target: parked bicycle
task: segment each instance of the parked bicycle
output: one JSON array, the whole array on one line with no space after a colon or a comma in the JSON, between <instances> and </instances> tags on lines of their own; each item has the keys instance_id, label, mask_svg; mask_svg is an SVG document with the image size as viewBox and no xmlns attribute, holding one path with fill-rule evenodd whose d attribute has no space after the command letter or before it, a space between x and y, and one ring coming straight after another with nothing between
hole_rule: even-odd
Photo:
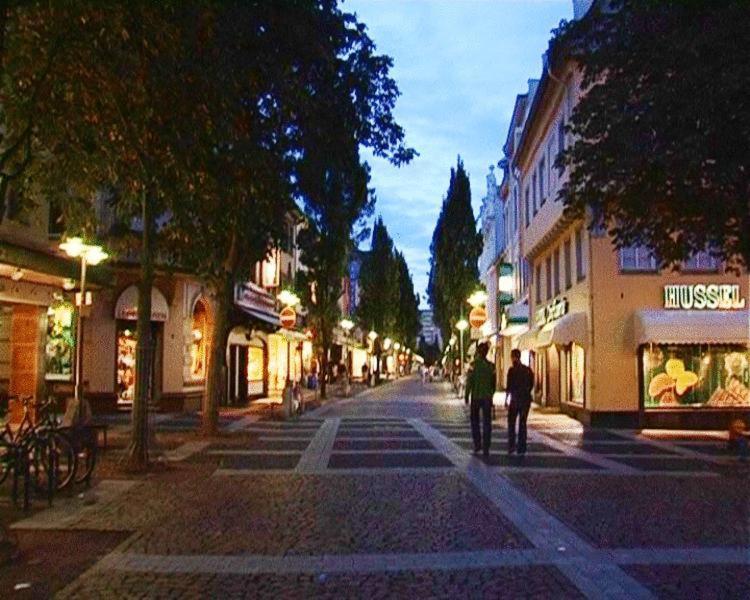
<instances>
[{"instance_id":1,"label":"parked bicycle","mask_svg":"<svg viewBox=\"0 0 750 600\"><path fill-rule=\"evenodd\" d=\"M96 463L97 441L95 432L87 426L60 427L52 400L35 405L38 418L36 424L32 416L33 397L29 396L11 396L9 400L14 400L23 406L23 415L20 423L15 430L7 419L0 433L0 485L13 473L12 497L15 503L18 499L19 485L23 483L23 506L29 508L31 488L38 493L45 493L50 504L55 491L63 490L73 482L88 484Z\"/></svg>"}]
</instances>

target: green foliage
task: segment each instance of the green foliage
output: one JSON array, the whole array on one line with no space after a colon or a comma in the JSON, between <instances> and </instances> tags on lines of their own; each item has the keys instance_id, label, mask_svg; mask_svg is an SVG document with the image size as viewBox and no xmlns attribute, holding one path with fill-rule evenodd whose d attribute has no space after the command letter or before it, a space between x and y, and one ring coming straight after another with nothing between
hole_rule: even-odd
<instances>
[{"instance_id":1,"label":"green foliage","mask_svg":"<svg viewBox=\"0 0 750 600\"><path fill-rule=\"evenodd\" d=\"M383 222L382 217L378 217L373 227L370 252L365 255L360 272L360 285L361 293L357 316L364 330L375 330L382 339L396 334L397 314L399 302L399 274L395 263L393 242Z\"/></svg>"},{"instance_id":2,"label":"green foliage","mask_svg":"<svg viewBox=\"0 0 750 600\"><path fill-rule=\"evenodd\" d=\"M431 246L431 269L428 288L428 297L434 312L435 323L440 328L443 340L449 341L453 327L463 313L467 297L478 288L478 260L482 247L481 236L477 230L471 203L470 183L462 162L459 156L456 168L451 170L449 187L433 235Z\"/></svg>"},{"instance_id":3,"label":"green foliage","mask_svg":"<svg viewBox=\"0 0 750 600\"><path fill-rule=\"evenodd\" d=\"M409 347L414 348L421 327L419 308L419 295L415 293L412 279L404 255L396 250L394 257L398 278L398 300L394 335L397 340Z\"/></svg>"},{"instance_id":4,"label":"green foliage","mask_svg":"<svg viewBox=\"0 0 750 600\"><path fill-rule=\"evenodd\" d=\"M558 194L571 218L592 217L594 226L605 226L618 245L643 244L652 247L665 265L707 248L735 266L750 261L750 173L747 165L750 154L750 101L746 90L750 75L746 52L750 42L750 5L744 0L699 0L688 2L676 0L616 0L605 13L596 7L581 21L563 23L552 45L552 66L572 58L582 67L584 96L574 110L567 128L575 140L557 164L569 168L570 177Z\"/></svg>"}]
</instances>

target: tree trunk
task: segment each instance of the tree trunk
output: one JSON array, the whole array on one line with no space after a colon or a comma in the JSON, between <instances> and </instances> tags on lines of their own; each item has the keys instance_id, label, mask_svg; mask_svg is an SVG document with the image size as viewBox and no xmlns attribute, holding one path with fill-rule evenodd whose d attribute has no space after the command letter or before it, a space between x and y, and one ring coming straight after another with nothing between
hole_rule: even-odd
<instances>
[{"instance_id":1,"label":"tree trunk","mask_svg":"<svg viewBox=\"0 0 750 600\"><path fill-rule=\"evenodd\" d=\"M153 245L154 225L154 214L153 199L147 194L143 195L143 225L141 259L141 279L139 283L136 354L136 377L131 424L131 439L127 454L127 466L132 470L143 470L147 468L149 460L148 447L148 408L154 349L151 328L151 297L154 275L154 249Z\"/></svg>"},{"instance_id":2,"label":"tree trunk","mask_svg":"<svg viewBox=\"0 0 750 600\"><path fill-rule=\"evenodd\" d=\"M215 312L212 331L209 341L206 387L204 391L202 425L201 431L204 436L212 436L216 434L218 429L218 411L226 385L225 369L226 361L226 342L229 317L229 311L234 299L233 279L227 277L217 285L215 301Z\"/></svg>"},{"instance_id":3,"label":"tree trunk","mask_svg":"<svg viewBox=\"0 0 750 600\"><path fill-rule=\"evenodd\" d=\"M321 399L327 399L327 380L329 361L329 353L330 345L324 342L322 347L321 370L320 387L321 395Z\"/></svg>"}]
</instances>

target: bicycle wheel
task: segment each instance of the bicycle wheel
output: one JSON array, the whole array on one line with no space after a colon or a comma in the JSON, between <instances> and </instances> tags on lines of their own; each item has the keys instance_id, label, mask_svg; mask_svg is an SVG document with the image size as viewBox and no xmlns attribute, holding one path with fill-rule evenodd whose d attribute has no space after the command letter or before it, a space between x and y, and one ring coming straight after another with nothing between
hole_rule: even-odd
<instances>
[{"instance_id":1,"label":"bicycle wheel","mask_svg":"<svg viewBox=\"0 0 750 600\"><path fill-rule=\"evenodd\" d=\"M3 438L0 438L0 486L4 483L12 469L15 458L12 444Z\"/></svg>"},{"instance_id":2,"label":"bicycle wheel","mask_svg":"<svg viewBox=\"0 0 750 600\"><path fill-rule=\"evenodd\" d=\"M76 470L74 479L75 483L88 483L95 467L97 458L97 437L95 432L90 428L84 426L77 430L75 436L76 466Z\"/></svg>"},{"instance_id":3,"label":"bicycle wheel","mask_svg":"<svg viewBox=\"0 0 750 600\"><path fill-rule=\"evenodd\" d=\"M31 460L32 476L37 490L42 491L47 490L51 484L53 490L61 490L68 486L75 478L76 466L76 455L73 444L68 436L58 431L49 431L41 435L36 436L30 448L32 450L29 454Z\"/></svg>"}]
</instances>

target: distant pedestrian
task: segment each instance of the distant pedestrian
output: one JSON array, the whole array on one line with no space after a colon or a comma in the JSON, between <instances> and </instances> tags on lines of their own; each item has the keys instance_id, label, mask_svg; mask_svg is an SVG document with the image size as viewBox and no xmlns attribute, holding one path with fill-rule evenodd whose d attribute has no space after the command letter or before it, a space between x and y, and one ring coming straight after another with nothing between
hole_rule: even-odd
<instances>
[{"instance_id":1,"label":"distant pedestrian","mask_svg":"<svg viewBox=\"0 0 750 600\"><path fill-rule=\"evenodd\" d=\"M511 353L512 365L507 374L506 394L510 395L510 401L508 409L508 453L511 454L517 450L519 456L524 456L527 446L527 420L532 400L532 392L534 384L534 375L532 370L521 362L521 352L515 348ZM516 423L518 419L518 443L516 446Z\"/></svg>"},{"instance_id":2,"label":"distant pedestrian","mask_svg":"<svg viewBox=\"0 0 750 600\"><path fill-rule=\"evenodd\" d=\"M486 359L490 346L486 343L481 343L477 346L475 359L466 378L465 401L470 403L470 416L475 455L482 449L484 457L489 456L491 440L492 418L492 407L493 397L496 390L496 373L494 365ZM482 430L480 433L479 415L482 411Z\"/></svg>"}]
</instances>

